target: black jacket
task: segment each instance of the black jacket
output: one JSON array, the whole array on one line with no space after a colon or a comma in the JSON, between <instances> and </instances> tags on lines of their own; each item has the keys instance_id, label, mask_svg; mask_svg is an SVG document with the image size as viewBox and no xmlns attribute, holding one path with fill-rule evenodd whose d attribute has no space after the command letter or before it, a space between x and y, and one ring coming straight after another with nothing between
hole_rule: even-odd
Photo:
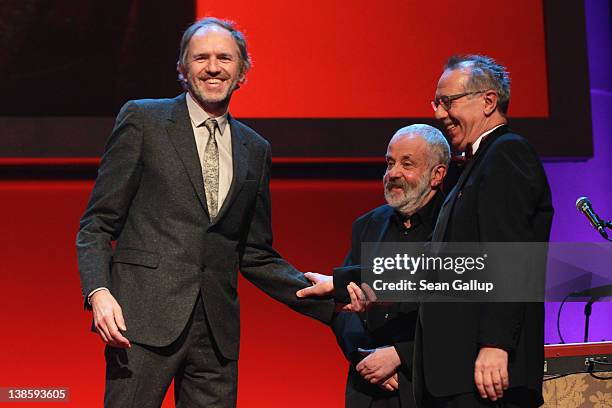
<instances>
[{"instance_id":1,"label":"black jacket","mask_svg":"<svg viewBox=\"0 0 612 408\"><path fill-rule=\"evenodd\" d=\"M420 306L415 349L415 390L419 399L425 385L433 396L445 396L475 391L474 378L474 363L481 345L496 345L509 351L509 367L510 387L522 386L531 389L540 401L543 371L543 343L544 305L540 303L425 303ZM548 242L553 214L550 189L544 170L536 153L525 139L513 133L504 125L494 131L485 138L443 205L433 235L433 242Z\"/></svg>"},{"instance_id":2,"label":"black jacket","mask_svg":"<svg viewBox=\"0 0 612 408\"><path fill-rule=\"evenodd\" d=\"M358 353L357 348L374 348L387 345L395 347L402 362L398 370L399 382L399 397L403 407L414 407L411 378L412 369L415 327L417 316L417 303L396 303L385 306L375 306L363 314L339 313L332 326L338 342L350 364L346 388L346 406L351 408L360 407L369 407L373 399L387 397L389 393L363 379L354 368L363 357ZM337 299L344 300L343 289L349 281L360 282L361 244L365 242L384 242L398 233L389 234L389 230L398 231L398 215L392 207L383 205L358 218L353 224L352 233L351 248L345 260L346 269L334 272ZM442 193L438 193L424 208L416 213L420 223L414 231L406 231L408 240L415 242L424 242L430 240L436 218L444 197ZM357 268L347 268L351 265Z\"/></svg>"}]
</instances>

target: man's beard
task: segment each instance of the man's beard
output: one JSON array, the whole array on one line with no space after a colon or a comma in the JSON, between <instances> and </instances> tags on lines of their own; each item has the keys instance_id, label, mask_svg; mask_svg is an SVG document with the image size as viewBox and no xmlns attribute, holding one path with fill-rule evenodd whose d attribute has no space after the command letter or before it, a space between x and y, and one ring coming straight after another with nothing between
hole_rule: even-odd
<instances>
[{"instance_id":1,"label":"man's beard","mask_svg":"<svg viewBox=\"0 0 612 408\"><path fill-rule=\"evenodd\" d=\"M431 190L430 181L426 172L416 185L410 185L405 179L401 178L391 181L386 182L384 185L384 195L388 204L404 215L411 215L416 212L420 208L425 197ZM395 187L399 187L402 189L402 193L398 194L391 191L391 189Z\"/></svg>"},{"instance_id":2,"label":"man's beard","mask_svg":"<svg viewBox=\"0 0 612 408\"><path fill-rule=\"evenodd\" d=\"M222 94L218 94L208 95L204 92L202 88L197 87L196 84L197 79L190 75L188 75L188 88L193 97L202 105L214 105L222 103L228 101L231 96L233 92L238 86L238 80L234 79L230 84L226 91Z\"/></svg>"}]
</instances>

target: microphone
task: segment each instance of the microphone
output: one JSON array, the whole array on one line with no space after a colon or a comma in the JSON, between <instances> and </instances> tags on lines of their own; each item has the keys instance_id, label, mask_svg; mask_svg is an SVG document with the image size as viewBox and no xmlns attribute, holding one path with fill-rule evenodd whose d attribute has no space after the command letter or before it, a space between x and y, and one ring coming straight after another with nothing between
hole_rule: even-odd
<instances>
[{"instance_id":1,"label":"microphone","mask_svg":"<svg viewBox=\"0 0 612 408\"><path fill-rule=\"evenodd\" d=\"M587 197L579 197L576 202L576 208L586 216L590 222L593 227L598 230L601 235L604 239L608 239L608 235L604 227L607 224L602 221L593 210L591 203Z\"/></svg>"},{"instance_id":2,"label":"microphone","mask_svg":"<svg viewBox=\"0 0 612 408\"><path fill-rule=\"evenodd\" d=\"M599 298L601 297L612 296L612 285L605 285L583 290L578 292L573 292L569 294L569 297L586 297Z\"/></svg>"}]
</instances>

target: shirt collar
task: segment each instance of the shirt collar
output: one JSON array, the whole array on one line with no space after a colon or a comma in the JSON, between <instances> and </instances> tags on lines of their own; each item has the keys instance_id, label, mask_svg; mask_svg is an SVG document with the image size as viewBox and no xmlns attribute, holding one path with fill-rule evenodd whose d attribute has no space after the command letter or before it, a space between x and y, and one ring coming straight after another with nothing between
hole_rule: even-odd
<instances>
[{"instance_id":1,"label":"shirt collar","mask_svg":"<svg viewBox=\"0 0 612 408\"><path fill-rule=\"evenodd\" d=\"M505 123L501 123L503 124L498 125L491 129L485 132L471 145L472 151L472 156L475 154L479 147L479 146L484 138L484 137L488 135L498 128L505 125Z\"/></svg>"},{"instance_id":2,"label":"shirt collar","mask_svg":"<svg viewBox=\"0 0 612 408\"><path fill-rule=\"evenodd\" d=\"M396 210L394 210L392 217L394 222L403 229L404 227L404 221L408 218L410 219L411 229L421 224L424 224L429 227L433 228L437 219L439 211L444 200L444 194L438 190L426 205L422 207L409 217L403 215Z\"/></svg>"},{"instance_id":3,"label":"shirt collar","mask_svg":"<svg viewBox=\"0 0 612 408\"><path fill-rule=\"evenodd\" d=\"M186 101L189 114L191 121L195 127L201 126L207 119L211 118L194 99L188 91L187 93ZM228 122L228 112L226 111L223 115L214 118L217 122L219 127L220 135L223 135L226 126Z\"/></svg>"}]
</instances>

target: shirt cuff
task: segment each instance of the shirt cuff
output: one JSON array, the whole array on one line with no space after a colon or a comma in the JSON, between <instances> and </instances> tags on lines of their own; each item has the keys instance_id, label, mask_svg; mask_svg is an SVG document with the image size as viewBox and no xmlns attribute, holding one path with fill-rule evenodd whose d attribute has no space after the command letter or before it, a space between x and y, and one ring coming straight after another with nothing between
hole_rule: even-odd
<instances>
[{"instance_id":1,"label":"shirt cuff","mask_svg":"<svg viewBox=\"0 0 612 408\"><path fill-rule=\"evenodd\" d=\"M109 291L109 289L105 287L100 287L93 290L88 294L87 298L87 302L91 307L91 303L90 301L93 294L99 291L104 290Z\"/></svg>"}]
</instances>

